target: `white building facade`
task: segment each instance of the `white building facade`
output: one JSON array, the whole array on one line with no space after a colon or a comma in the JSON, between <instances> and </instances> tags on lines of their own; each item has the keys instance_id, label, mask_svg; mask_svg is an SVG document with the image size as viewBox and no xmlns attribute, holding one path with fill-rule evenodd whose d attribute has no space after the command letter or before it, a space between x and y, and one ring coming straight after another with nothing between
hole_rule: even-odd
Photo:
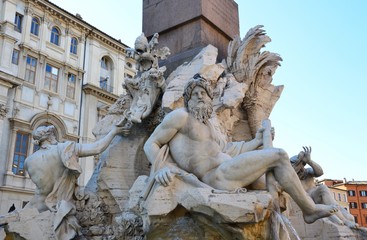
<instances>
[{"instance_id":1,"label":"white building facade","mask_svg":"<svg viewBox=\"0 0 367 240\"><path fill-rule=\"evenodd\" d=\"M37 147L33 144L31 134L33 130L42 125L54 125L57 130L56 134L59 141L71 140L87 143L95 140L92 131L98 121L105 114L108 107L117 100L118 96L124 92L122 85L124 77L133 77L135 73L135 63L130 59L126 59L126 50L127 46L84 21L79 15L74 15L45 0L2 0L0 4L0 181L0 215L6 213L13 204L17 208L22 208L33 195L35 186L24 171L24 161L26 157L36 151ZM94 158L89 158L79 159L83 169L83 173L79 180L79 185L85 185L94 168Z\"/></svg>"}]
</instances>

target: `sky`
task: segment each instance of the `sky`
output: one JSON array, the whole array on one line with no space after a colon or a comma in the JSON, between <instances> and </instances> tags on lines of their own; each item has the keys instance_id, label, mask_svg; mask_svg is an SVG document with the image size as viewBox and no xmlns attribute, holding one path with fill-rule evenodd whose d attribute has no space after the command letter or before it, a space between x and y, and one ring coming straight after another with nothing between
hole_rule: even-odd
<instances>
[{"instance_id":1,"label":"sky","mask_svg":"<svg viewBox=\"0 0 367 240\"><path fill-rule=\"evenodd\" d=\"M282 95L269 116L275 131L274 146L285 149L290 156L296 155L305 146L312 146L311 158L323 168L325 174L318 179L342 179L360 181L367 181L367 158L363 151L367 146L367 81L366 77L367 65L367 1L363 0L346 1L342 0L325 1L315 0L276 1L264 0L236 0L239 10L240 34L242 39L249 29L257 25L264 25L263 29L272 40L263 50L278 53L283 60L273 77L273 85L285 85ZM52 2L71 13L79 13L85 21L127 45L133 47L134 40L142 33L142 0L109 0L104 2L93 0L52 0Z\"/></svg>"}]
</instances>

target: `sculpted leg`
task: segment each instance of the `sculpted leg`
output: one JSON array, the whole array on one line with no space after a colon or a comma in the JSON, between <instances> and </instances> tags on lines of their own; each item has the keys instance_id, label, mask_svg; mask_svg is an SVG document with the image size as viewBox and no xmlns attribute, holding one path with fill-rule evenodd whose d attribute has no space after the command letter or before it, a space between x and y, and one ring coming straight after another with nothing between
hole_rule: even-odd
<instances>
[{"instance_id":1,"label":"sculpted leg","mask_svg":"<svg viewBox=\"0 0 367 240\"><path fill-rule=\"evenodd\" d=\"M310 191L309 193L315 203L317 203L335 206L337 205L339 211L334 214L336 215L331 216L330 219L333 222L337 224L342 224L347 226L351 228L357 228L358 226L359 225L354 222L354 220L353 216L346 211L343 207L339 206L335 199L333 197L330 191L327 186L323 185L319 185Z\"/></svg>"},{"instance_id":2,"label":"sculpted leg","mask_svg":"<svg viewBox=\"0 0 367 240\"><path fill-rule=\"evenodd\" d=\"M276 179L284 189L292 198L302 210L304 217L305 222L310 223L315 221L320 218L327 217L336 212L337 212L338 208L336 205L332 205L316 204L314 202L308 195L304 190L300 181L296 173L289 162L288 155L284 151L280 149L279 152L280 157L279 164L275 167L273 171Z\"/></svg>"},{"instance_id":3,"label":"sculpted leg","mask_svg":"<svg viewBox=\"0 0 367 240\"><path fill-rule=\"evenodd\" d=\"M224 162L217 168L211 171L201 179L206 183L218 189L227 190L233 190L238 188L247 186L255 181L264 174L270 169L274 168L277 164L277 158L276 149L272 148L247 152L241 154L235 157L230 160Z\"/></svg>"},{"instance_id":4,"label":"sculpted leg","mask_svg":"<svg viewBox=\"0 0 367 240\"><path fill-rule=\"evenodd\" d=\"M249 185L250 184L268 171L273 171L275 178L284 189L294 200L303 211L305 221L310 224L320 218L327 217L337 211L337 206L330 205L316 204L313 201L304 190L300 181L296 173L290 164L288 155L283 149L270 148L266 149L247 152L239 155L230 160L224 162L217 168L211 171L201 179L206 183L218 189L225 190L232 190Z\"/></svg>"}]
</instances>

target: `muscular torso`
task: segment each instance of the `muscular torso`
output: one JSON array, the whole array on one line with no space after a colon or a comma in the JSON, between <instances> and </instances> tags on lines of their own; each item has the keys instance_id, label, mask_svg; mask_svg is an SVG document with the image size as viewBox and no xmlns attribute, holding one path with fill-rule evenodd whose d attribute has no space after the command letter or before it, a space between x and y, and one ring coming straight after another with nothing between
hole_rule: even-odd
<instances>
[{"instance_id":1,"label":"muscular torso","mask_svg":"<svg viewBox=\"0 0 367 240\"><path fill-rule=\"evenodd\" d=\"M52 190L56 182L62 175L65 168L59 156L58 152L57 145L49 145L49 149L40 149L28 157L25 162L25 167L30 177L37 187L36 193L43 195L48 195Z\"/></svg>"},{"instance_id":2,"label":"muscular torso","mask_svg":"<svg viewBox=\"0 0 367 240\"><path fill-rule=\"evenodd\" d=\"M171 140L169 144L171 150L171 154L174 160L180 167L188 172L195 174L200 179L211 170L214 169L224 161L225 161L231 157L229 155L222 153L219 145L215 140L211 128L207 125L198 121L189 115L184 125Z\"/></svg>"}]
</instances>

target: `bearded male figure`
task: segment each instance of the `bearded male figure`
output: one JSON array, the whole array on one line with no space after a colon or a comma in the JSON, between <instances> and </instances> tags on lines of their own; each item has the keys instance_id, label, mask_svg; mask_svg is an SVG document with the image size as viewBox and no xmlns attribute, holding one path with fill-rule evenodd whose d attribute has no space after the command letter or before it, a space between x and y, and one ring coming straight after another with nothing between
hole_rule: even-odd
<instances>
[{"instance_id":1,"label":"bearded male figure","mask_svg":"<svg viewBox=\"0 0 367 240\"><path fill-rule=\"evenodd\" d=\"M208 82L197 73L186 85L184 93L185 108L177 109L169 113L155 130L145 144L144 149L149 161L154 164L162 146L168 144L172 160L181 168L187 172L193 174L206 184L216 189L232 191L251 184L268 171L272 171L276 179L285 191L292 197L302 210L306 222L311 223L320 218L329 216L338 210L335 206L329 206L321 204L315 204L303 189L301 184L289 161L288 155L283 149L269 148L257 150L263 143L263 128L258 130L254 139L248 142L232 143L220 143L214 129L209 120L213 111L212 109L213 91ZM175 169L164 167L156 174L155 180L164 186L168 186L173 179ZM233 149L234 145L240 145L235 155Z\"/></svg>"}]
</instances>

